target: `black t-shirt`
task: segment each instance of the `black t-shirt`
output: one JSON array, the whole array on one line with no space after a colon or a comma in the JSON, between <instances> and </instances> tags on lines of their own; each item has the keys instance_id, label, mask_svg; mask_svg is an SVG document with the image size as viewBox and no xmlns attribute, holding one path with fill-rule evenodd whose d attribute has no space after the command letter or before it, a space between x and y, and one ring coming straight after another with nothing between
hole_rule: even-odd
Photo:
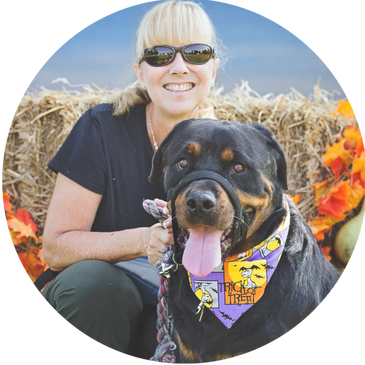
<instances>
[{"instance_id":1,"label":"black t-shirt","mask_svg":"<svg viewBox=\"0 0 365 365\"><path fill-rule=\"evenodd\" d=\"M149 140L146 126L145 105L136 106L128 112L121 116L113 116L113 106L106 104L100 104L87 111L77 122L69 135L55 156L48 165L53 171L61 173L82 186L103 196L92 227L92 231L109 232L139 227L148 227L158 222L154 218L145 212L142 206L143 198L151 199L158 198L166 200L162 179L153 185L148 182L153 154L153 150Z\"/></svg>"}]
</instances>

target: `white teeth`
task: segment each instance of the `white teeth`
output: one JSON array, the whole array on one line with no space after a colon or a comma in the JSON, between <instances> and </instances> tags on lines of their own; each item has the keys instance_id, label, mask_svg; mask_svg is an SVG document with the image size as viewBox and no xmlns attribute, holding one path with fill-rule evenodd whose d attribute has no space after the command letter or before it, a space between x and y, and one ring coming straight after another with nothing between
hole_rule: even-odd
<instances>
[{"instance_id":1,"label":"white teeth","mask_svg":"<svg viewBox=\"0 0 365 365\"><path fill-rule=\"evenodd\" d=\"M253 208L251 207L248 207L244 208L244 209L247 215L248 214L252 214L253 212Z\"/></svg>"},{"instance_id":2,"label":"white teeth","mask_svg":"<svg viewBox=\"0 0 365 365\"><path fill-rule=\"evenodd\" d=\"M226 229L228 230L224 231L223 235L221 237L221 242L222 242L227 239L228 235L231 233L231 229Z\"/></svg>"},{"instance_id":3,"label":"white teeth","mask_svg":"<svg viewBox=\"0 0 365 365\"><path fill-rule=\"evenodd\" d=\"M165 87L167 90L176 92L181 91L187 91L189 90L194 86L190 83L186 84L179 84L181 85L175 84L169 84L165 85Z\"/></svg>"}]
</instances>

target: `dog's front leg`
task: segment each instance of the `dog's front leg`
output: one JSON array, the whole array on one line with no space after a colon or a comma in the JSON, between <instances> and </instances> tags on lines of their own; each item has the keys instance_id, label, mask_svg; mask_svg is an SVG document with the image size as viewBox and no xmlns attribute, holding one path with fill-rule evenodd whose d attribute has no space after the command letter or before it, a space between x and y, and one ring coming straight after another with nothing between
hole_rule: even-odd
<instances>
[{"instance_id":1,"label":"dog's front leg","mask_svg":"<svg viewBox=\"0 0 365 365\"><path fill-rule=\"evenodd\" d=\"M179 335L175 332L175 336L176 336L180 359L181 363L199 363L201 362L200 357L198 353L199 352L194 349L190 348L184 344Z\"/></svg>"}]
</instances>

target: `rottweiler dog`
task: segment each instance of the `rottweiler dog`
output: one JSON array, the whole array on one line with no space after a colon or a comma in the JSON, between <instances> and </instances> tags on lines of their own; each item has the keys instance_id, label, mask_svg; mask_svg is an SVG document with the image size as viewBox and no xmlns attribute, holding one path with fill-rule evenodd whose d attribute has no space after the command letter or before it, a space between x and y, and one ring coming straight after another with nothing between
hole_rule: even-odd
<instances>
[{"instance_id":1,"label":"rottweiler dog","mask_svg":"<svg viewBox=\"0 0 365 365\"><path fill-rule=\"evenodd\" d=\"M168 193L168 206L173 216L173 221L178 228L174 232L176 250L180 249L182 260L176 272L172 272L169 281L168 305L174 319L174 328L182 362L205 362L225 359L252 351L276 339L298 324L316 308L334 286L340 274L323 255L310 229L288 196L282 192L287 189L287 166L284 152L269 130L260 125L245 125L240 123L207 119L191 119L179 123L165 139L155 154L149 179L152 184L163 176L165 188ZM286 218L290 220L285 243L276 235L269 240L275 247L268 250L268 238L283 225ZM235 303L237 310L249 308L236 318L218 308L214 300L221 300L226 308ZM266 252L282 247L276 267L264 260ZM224 269L228 267L224 284L216 284L209 276ZM260 251L263 259L247 266L246 258L256 251ZM232 260L237 269L234 275L228 271ZM254 297L264 286L264 293L257 301ZM230 320L234 321L233 326L224 323ZM219 310L224 319L218 318ZM195 278L193 291L192 278Z\"/></svg>"}]
</instances>

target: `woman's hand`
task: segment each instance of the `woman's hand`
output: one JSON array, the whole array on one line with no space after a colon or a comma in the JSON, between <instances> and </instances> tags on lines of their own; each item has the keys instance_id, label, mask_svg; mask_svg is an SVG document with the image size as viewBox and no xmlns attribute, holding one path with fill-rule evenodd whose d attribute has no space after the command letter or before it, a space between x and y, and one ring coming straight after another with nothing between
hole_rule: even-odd
<instances>
[{"instance_id":1,"label":"woman's hand","mask_svg":"<svg viewBox=\"0 0 365 365\"><path fill-rule=\"evenodd\" d=\"M167 208L165 201L157 199L155 199L155 204L163 209L163 213L170 216L162 224L158 223L150 227L150 235L148 244L145 248L146 254L150 263L154 265L162 258L164 249L166 244L174 244L172 229L171 219L170 214Z\"/></svg>"}]
</instances>

